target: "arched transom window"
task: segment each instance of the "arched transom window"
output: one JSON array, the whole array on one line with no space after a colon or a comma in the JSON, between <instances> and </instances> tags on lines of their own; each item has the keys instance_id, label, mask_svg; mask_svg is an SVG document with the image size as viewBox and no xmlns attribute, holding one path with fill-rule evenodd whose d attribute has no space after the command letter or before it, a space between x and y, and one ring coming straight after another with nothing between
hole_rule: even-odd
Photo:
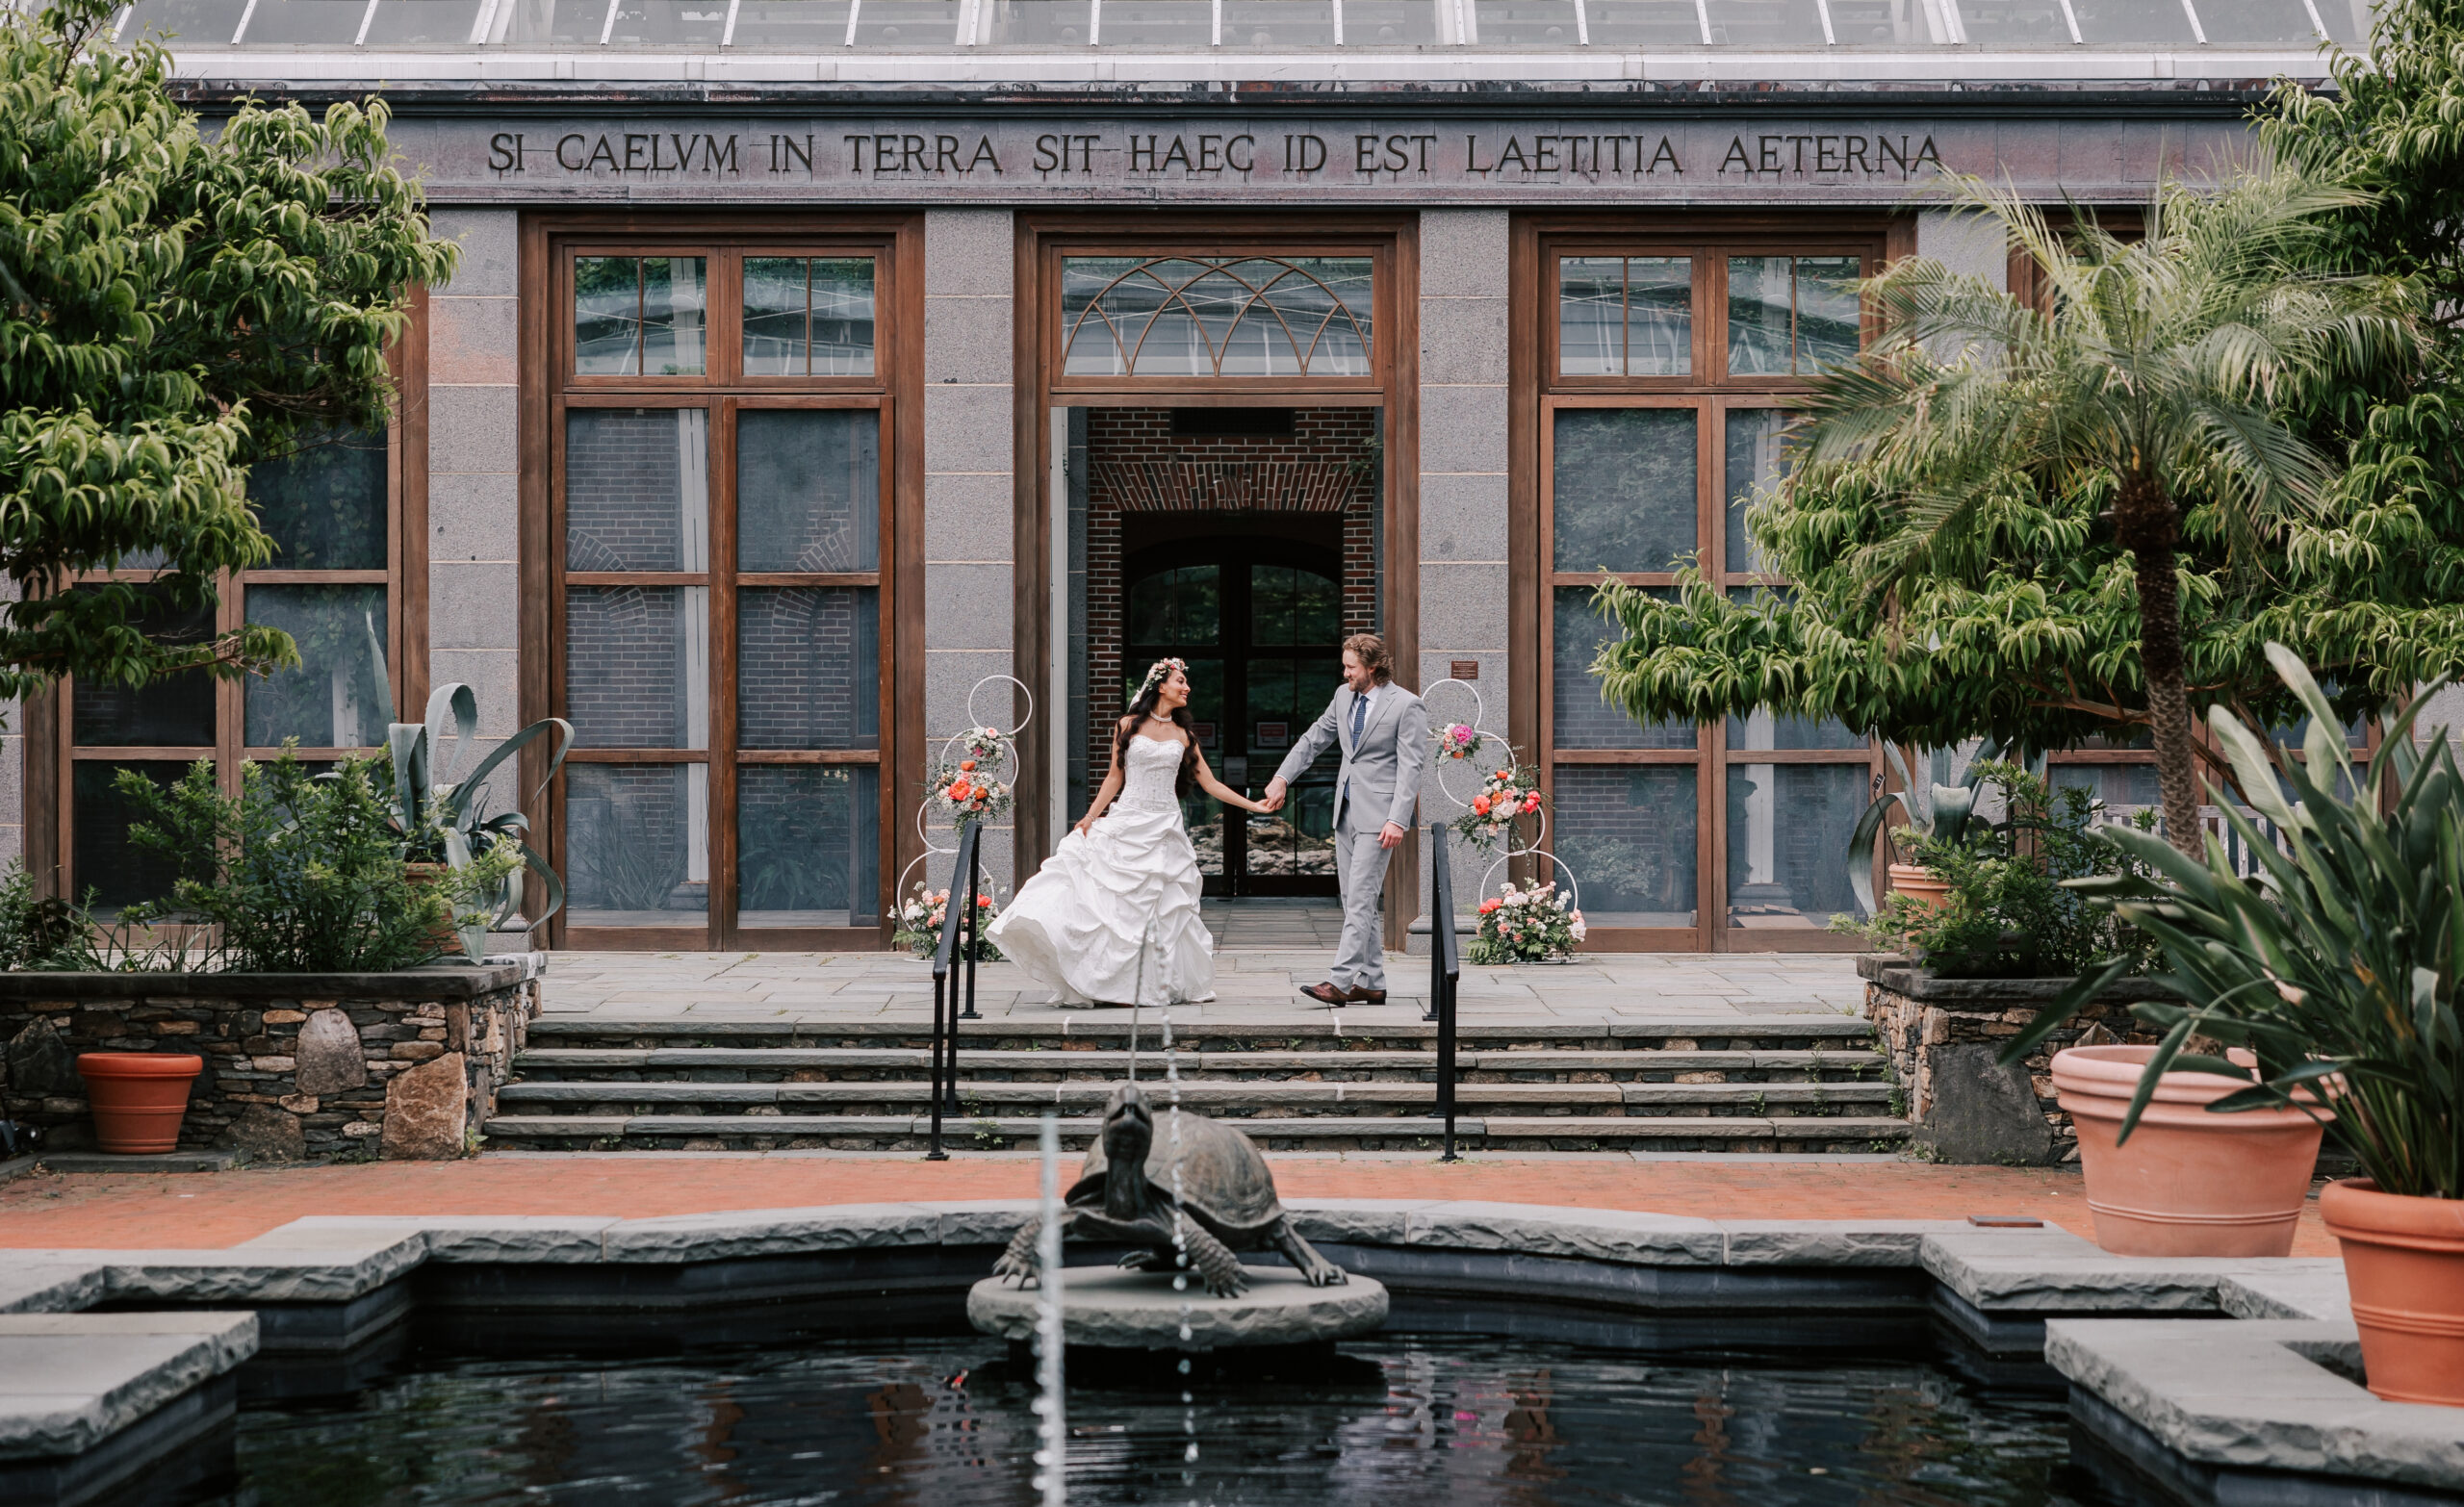
<instances>
[{"instance_id":1,"label":"arched transom window","mask_svg":"<svg viewBox=\"0 0 2464 1507\"><path fill-rule=\"evenodd\" d=\"M1196 377L1362 377L1372 375L1373 259L1367 256L1204 258L1200 257L1068 256L1062 267L1063 371L1069 376Z\"/></svg>"}]
</instances>

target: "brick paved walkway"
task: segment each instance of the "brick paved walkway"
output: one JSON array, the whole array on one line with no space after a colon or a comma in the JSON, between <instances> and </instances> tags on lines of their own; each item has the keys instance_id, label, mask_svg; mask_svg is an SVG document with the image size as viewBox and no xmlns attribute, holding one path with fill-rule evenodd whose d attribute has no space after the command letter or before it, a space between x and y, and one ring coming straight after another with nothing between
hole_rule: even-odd
<instances>
[{"instance_id":1,"label":"brick paved walkway","mask_svg":"<svg viewBox=\"0 0 2464 1507\"><path fill-rule=\"evenodd\" d=\"M468 1162L272 1168L218 1174L29 1176L0 1187L0 1248L227 1247L306 1214L555 1213L629 1217L862 1202L1034 1196L1037 1166L1030 1156L961 1156L938 1165L897 1155L498 1155ZM1749 1218L1961 1218L1972 1214L2030 1214L2093 1238L2077 1174L2067 1169L1938 1166L1881 1159L1760 1159L1647 1160L1616 1154L1524 1157L1488 1156L1449 1167L1422 1156L1272 1156L1279 1189L1293 1197L1459 1198ZM2314 1200L2304 1214L2294 1255L2335 1256L2338 1249L2319 1222Z\"/></svg>"}]
</instances>

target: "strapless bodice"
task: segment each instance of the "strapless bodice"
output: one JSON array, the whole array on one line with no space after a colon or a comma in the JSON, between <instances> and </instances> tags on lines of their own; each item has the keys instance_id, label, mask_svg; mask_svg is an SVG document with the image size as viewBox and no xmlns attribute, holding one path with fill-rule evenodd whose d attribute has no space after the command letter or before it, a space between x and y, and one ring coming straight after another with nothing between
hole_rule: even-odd
<instances>
[{"instance_id":1,"label":"strapless bodice","mask_svg":"<svg viewBox=\"0 0 2464 1507\"><path fill-rule=\"evenodd\" d=\"M1118 802L1125 806L1154 810L1177 808L1176 780L1184 754L1183 746L1143 736L1131 737L1124 769L1124 785Z\"/></svg>"}]
</instances>

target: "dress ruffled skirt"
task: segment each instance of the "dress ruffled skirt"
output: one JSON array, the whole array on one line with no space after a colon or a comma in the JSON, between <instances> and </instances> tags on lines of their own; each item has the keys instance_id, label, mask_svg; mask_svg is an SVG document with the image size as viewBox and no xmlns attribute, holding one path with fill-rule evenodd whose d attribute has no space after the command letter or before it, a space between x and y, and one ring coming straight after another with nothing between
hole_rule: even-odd
<instances>
[{"instance_id":1,"label":"dress ruffled skirt","mask_svg":"<svg viewBox=\"0 0 2464 1507\"><path fill-rule=\"evenodd\" d=\"M1005 956L1065 1005L1117 1004L1166 1005L1213 1000L1213 942L1200 915L1202 881L1194 851L1176 806L1133 806L1118 802L1084 835L1073 830L986 932ZM1153 931L1144 950L1142 983L1140 954L1151 919Z\"/></svg>"}]
</instances>

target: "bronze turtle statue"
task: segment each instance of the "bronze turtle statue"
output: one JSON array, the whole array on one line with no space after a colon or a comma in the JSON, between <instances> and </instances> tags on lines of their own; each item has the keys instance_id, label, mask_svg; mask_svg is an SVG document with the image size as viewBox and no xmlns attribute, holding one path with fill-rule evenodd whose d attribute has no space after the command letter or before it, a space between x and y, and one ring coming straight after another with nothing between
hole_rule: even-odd
<instances>
[{"instance_id":1,"label":"bronze turtle statue","mask_svg":"<svg viewBox=\"0 0 2464 1507\"><path fill-rule=\"evenodd\" d=\"M1114 1092L1101 1130L1064 1203L1064 1238L1128 1242L1134 1247L1119 1263L1124 1268L1171 1270L1184 1264L1217 1296L1238 1295L1247 1285L1236 1251L1277 1249L1313 1287L1346 1283L1347 1275L1300 1238L1277 1198L1270 1171L1251 1140L1226 1124L1173 1108L1161 1127L1137 1085L1130 1082ZM1040 1216L1018 1231L992 1268L996 1275L1028 1280L1036 1275ZM1178 1167L1179 1218L1175 1218L1174 1168Z\"/></svg>"}]
</instances>

